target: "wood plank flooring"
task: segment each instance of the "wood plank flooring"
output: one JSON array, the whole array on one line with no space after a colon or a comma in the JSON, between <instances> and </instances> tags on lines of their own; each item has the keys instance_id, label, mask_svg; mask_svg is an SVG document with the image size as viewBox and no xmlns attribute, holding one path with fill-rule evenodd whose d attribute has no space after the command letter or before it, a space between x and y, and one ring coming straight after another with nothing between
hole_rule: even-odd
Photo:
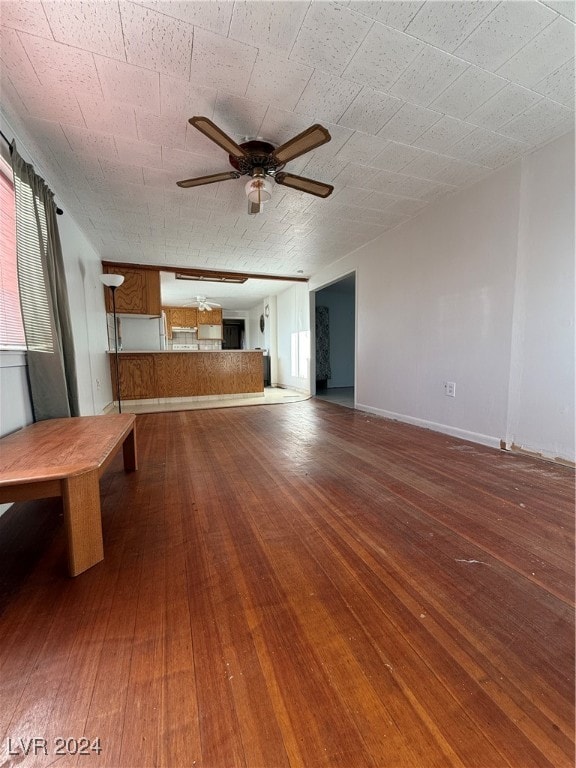
<instances>
[{"instance_id":1,"label":"wood plank flooring","mask_svg":"<svg viewBox=\"0 0 576 768\"><path fill-rule=\"evenodd\" d=\"M288 404L137 416L140 471L126 476L119 457L101 480L105 560L76 579L65 578L64 533L58 506L16 505L0 521L2 612L0 619L0 766L165 767L169 768L441 768L563 768L574 764L574 472L569 468L490 449L316 400ZM62 752L71 752L99 738L101 753L57 755L58 738L68 739Z\"/></svg>"}]
</instances>

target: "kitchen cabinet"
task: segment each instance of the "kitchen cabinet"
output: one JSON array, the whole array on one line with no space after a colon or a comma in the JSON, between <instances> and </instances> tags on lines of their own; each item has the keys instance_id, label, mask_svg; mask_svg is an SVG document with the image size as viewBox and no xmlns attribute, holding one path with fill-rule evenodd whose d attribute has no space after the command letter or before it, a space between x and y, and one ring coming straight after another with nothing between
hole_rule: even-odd
<instances>
[{"instance_id":1,"label":"kitchen cabinet","mask_svg":"<svg viewBox=\"0 0 576 768\"><path fill-rule=\"evenodd\" d=\"M215 325L222 324L222 309L213 309L211 310L198 311L198 324Z\"/></svg>"},{"instance_id":2,"label":"kitchen cabinet","mask_svg":"<svg viewBox=\"0 0 576 768\"><path fill-rule=\"evenodd\" d=\"M128 400L204 396L213 396L225 394L263 393L262 356L261 351L230 351L160 352L119 352L121 399ZM112 391L116 393L115 357L110 355Z\"/></svg>"},{"instance_id":3,"label":"kitchen cabinet","mask_svg":"<svg viewBox=\"0 0 576 768\"><path fill-rule=\"evenodd\" d=\"M116 268L108 266L104 269L107 273L123 275L125 279L122 285L116 289L116 313L121 314L134 314L159 316L161 312L160 281L160 271L135 268ZM110 289L105 288L106 312L113 312L112 298Z\"/></svg>"},{"instance_id":4,"label":"kitchen cabinet","mask_svg":"<svg viewBox=\"0 0 576 768\"><path fill-rule=\"evenodd\" d=\"M197 326L197 309L192 307L165 307L164 310L166 313L167 321L171 326L191 328Z\"/></svg>"},{"instance_id":5,"label":"kitchen cabinet","mask_svg":"<svg viewBox=\"0 0 576 768\"><path fill-rule=\"evenodd\" d=\"M157 387L155 365L155 356L151 354L133 353L121 353L119 357L120 369L120 388L121 398L127 400L148 399L157 397ZM115 358L110 359L113 391L116 392L116 379Z\"/></svg>"},{"instance_id":6,"label":"kitchen cabinet","mask_svg":"<svg viewBox=\"0 0 576 768\"><path fill-rule=\"evenodd\" d=\"M166 315L167 335L169 339L173 339L173 328L196 328L198 324L207 325L222 325L222 309L216 309L205 311L201 311L194 307L182 307L166 306L162 308ZM221 334L218 334L217 338L221 338Z\"/></svg>"},{"instance_id":7,"label":"kitchen cabinet","mask_svg":"<svg viewBox=\"0 0 576 768\"><path fill-rule=\"evenodd\" d=\"M157 392L156 396L160 398L200 396L215 396L223 394L232 394L256 392L263 392L262 361L262 353L255 351L200 351L198 352L167 352L154 355Z\"/></svg>"},{"instance_id":8,"label":"kitchen cabinet","mask_svg":"<svg viewBox=\"0 0 576 768\"><path fill-rule=\"evenodd\" d=\"M172 340L172 327L178 327L193 328L197 326L197 318L198 312L196 308L192 307L163 307L166 316L167 334L168 338Z\"/></svg>"}]
</instances>

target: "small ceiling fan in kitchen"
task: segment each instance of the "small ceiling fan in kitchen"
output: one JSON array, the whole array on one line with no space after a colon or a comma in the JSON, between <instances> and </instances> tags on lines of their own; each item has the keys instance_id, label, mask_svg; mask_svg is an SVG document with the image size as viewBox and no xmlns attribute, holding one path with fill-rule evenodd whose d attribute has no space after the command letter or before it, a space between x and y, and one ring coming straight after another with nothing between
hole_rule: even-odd
<instances>
[{"instance_id":1,"label":"small ceiling fan in kitchen","mask_svg":"<svg viewBox=\"0 0 576 768\"><path fill-rule=\"evenodd\" d=\"M252 139L239 144L231 138L207 117L195 116L188 119L190 124L227 152L229 161L234 170L215 174L178 181L177 185L182 188L189 188L238 178L245 175L251 177L245 186L248 203L248 214L260 214L263 204L271 198L272 180L281 185L323 198L328 197L334 189L332 185L284 172L286 163L330 141L331 137L327 129L319 124L315 124L278 147L261 139Z\"/></svg>"},{"instance_id":2,"label":"small ceiling fan in kitchen","mask_svg":"<svg viewBox=\"0 0 576 768\"><path fill-rule=\"evenodd\" d=\"M195 307L199 309L199 311L209 311L215 308L220 308L222 305L215 302L208 302L206 296L196 296L194 300L186 305L188 306Z\"/></svg>"}]
</instances>

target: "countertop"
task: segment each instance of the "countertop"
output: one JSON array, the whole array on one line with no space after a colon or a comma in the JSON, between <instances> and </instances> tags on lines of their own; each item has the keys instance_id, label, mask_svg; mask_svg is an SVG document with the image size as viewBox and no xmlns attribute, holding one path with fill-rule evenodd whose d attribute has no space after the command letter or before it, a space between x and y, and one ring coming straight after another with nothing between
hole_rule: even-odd
<instances>
[{"instance_id":1,"label":"countertop","mask_svg":"<svg viewBox=\"0 0 576 768\"><path fill-rule=\"evenodd\" d=\"M174 349L158 350L125 349L117 351L119 355L126 354L185 354L208 353L206 354L219 353L259 352L264 355L264 350L260 349L249 349L235 350L203 349L193 350L183 349L185 350ZM107 350L107 354L115 354L114 350Z\"/></svg>"}]
</instances>

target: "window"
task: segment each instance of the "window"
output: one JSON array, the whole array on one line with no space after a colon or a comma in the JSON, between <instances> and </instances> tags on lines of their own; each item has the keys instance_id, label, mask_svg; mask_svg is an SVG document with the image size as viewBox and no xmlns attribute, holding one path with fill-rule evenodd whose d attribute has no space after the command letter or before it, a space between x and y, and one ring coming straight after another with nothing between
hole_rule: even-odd
<instances>
[{"instance_id":1,"label":"window","mask_svg":"<svg viewBox=\"0 0 576 768\"><path fill-rule=\"evenodd\" d=\"M39 193L34 191L27 181L20 179L17 171L15 176L16 210L16 232L19 254L19 285L20 299L23 321L26 331L26 345L28 350L52 353L54 350L51 313L47 292L45 271L43 264L43 256L47 251L47 235L46 213L43 201Z\"/></svg>"},{"instance_id":2,"label":"window","mask_svg":"<svg viewBox=\"0 0 576 768\"><path fill-rule=\"evenodd\" d=\"M6 161L0 157L0 348L7 349L22 349L26 347L21 311L18 282L16 252L15 197L12 170Z\"/></svg>"},{"instance_id":3,"label":"window","mask_svg":"<svg viewBox=\"0 0 576 768\"><path fill-rule=\"evenodd\" d=\"M310 349L310 331L299 331L291 334L291 376L297 378L307 378L309 375Z\"/></svg>"}]
</instances>

